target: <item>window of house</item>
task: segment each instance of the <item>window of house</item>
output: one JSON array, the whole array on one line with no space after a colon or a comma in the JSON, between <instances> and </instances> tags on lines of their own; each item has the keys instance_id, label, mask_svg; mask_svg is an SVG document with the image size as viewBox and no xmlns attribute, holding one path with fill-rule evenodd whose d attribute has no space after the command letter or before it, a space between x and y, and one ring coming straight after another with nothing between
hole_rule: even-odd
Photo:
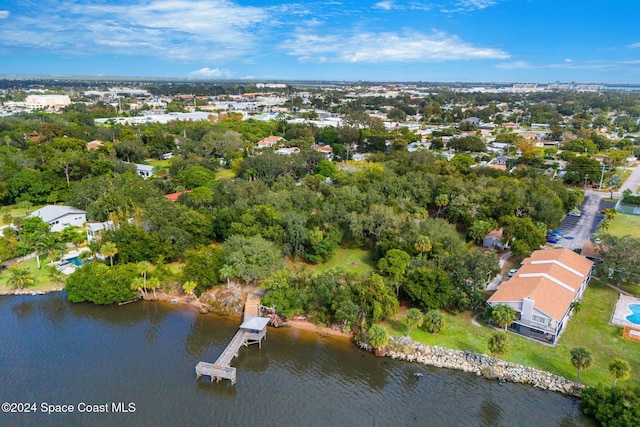
<instances>
[{"instance_id":1,"label":"window of house","mask_svg":"<svg viewBox=\"0 0 640 427\"><path fill-rule=\"evenodd\" d=\"M546 323L546 319L543 317L538 316L534 315L532 315L532 319L533 321L539 323L544 324Z\"/></svg>"}]
</instances>

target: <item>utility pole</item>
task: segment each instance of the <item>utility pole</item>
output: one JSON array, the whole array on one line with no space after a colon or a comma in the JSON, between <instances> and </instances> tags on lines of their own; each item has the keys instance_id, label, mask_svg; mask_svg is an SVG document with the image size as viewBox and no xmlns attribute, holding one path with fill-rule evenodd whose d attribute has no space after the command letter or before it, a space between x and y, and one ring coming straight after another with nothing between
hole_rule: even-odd
<instances>
[{"instance_id":1,"label":"utility pole","mask_svg":"<svg viewBox=\"0 0 640 427\"><path fill-rule=\"evenodd\" d=\"M605 164L603 161L601 177L600 180L599 189L602 189L603 180L605 169Z\"/></svg>"}]
</instances>

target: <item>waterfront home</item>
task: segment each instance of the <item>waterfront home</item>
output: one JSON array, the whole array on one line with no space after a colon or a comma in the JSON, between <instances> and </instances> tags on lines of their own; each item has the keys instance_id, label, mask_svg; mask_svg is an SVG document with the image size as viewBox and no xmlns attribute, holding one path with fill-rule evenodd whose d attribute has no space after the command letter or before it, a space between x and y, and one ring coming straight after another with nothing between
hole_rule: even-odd
<instances>
[{"instance_id":1,"label":"waterfront home","mask_svg":"<svg viewBox=\"0 0 640 427\"><path fill-rule=\"evenodd\" d=\"M556 249L535 251L530 257L524 260L521 267L509 280L502 283L499 288L486 302L491 306L502 304L512 307L517 313L516 318L507 330L554 345L567 323L575 301L579 301L590 279L593 263L592 261L566 248Z\"/></svg>"},{"instance_id":2,"label":"waterfront home","mask_svg":"<svg viewBox=\"0 0 640 427\"><path fill-rule=\"evenodd\" d=\"M40 217L42 221L48 223L52 232L59 232L69 225L81 227L87 220L87 212L70 206L48 205L35 211L28 216L33 217Z\"/></svg>"}]
</instances>

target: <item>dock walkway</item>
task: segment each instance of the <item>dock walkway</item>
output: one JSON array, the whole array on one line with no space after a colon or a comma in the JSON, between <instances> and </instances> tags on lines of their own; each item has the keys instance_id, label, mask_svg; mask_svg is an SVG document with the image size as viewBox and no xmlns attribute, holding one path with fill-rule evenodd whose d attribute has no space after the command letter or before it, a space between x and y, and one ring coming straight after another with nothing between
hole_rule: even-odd
<instances>
[{"instance_id":1,"label":"dock walkway","mask_svg":"<svg viewBox=\"0 0 640 427\"><path fill-rule=\"evenodd\" d=\"M260 317L260 304L263 291L257 291L247 296L245 304L244 315L244 320L239 329L222 353L214 363L210 363L202 361L197 364L195 371L198 379L202 376L208 376L217 382L221 379L229 379L233 385L236 383L236 368L230 366L232 359L237 356L241 346L247 346L251 344L258 343L261 347L261 341L266 335L266 326L269 320L268 318Z\"/></svg>"}]
</instances>

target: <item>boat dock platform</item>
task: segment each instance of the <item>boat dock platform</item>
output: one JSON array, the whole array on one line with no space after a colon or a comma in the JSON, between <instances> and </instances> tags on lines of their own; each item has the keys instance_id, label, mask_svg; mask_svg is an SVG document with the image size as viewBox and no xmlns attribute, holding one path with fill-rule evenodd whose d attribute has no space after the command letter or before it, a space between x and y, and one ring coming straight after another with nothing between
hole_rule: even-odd
<instances>
[{"instance_id":1,"label":"boat dock platform","mask_svg":"<svg viewBox=\"0 0 640 427\"><path fill-rule=\"evenodd\" d=\"M244 320L239 329L222 353L214 363L210 363L201 361L197 364L195 369L197 380L202 376L209 376L212 380L218 382L222 379L226 379L230 380L232 385L236 383L236 368L229 366L234 357L237 357L240 347L244 345L246 347L251 344L258 344L261 348L261 341L266 335L266 329L269 318L258 316L259 312L260 300L259 295L250 294L245 305L245 313Z\"/></svg>"}]
</instances>

